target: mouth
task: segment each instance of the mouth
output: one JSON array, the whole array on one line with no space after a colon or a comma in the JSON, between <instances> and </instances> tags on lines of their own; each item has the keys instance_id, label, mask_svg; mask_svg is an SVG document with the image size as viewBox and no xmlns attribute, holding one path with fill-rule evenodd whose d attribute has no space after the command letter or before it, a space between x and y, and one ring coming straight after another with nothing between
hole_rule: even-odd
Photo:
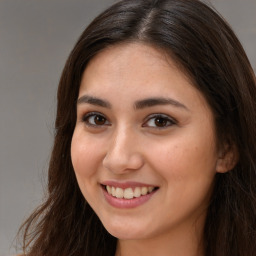
<instances>
[{"instance_id":1,"label":"mouth","mask_svg":"<svg viewBox=\"0 0 256 256\"><path fill-rule=\"evenodd\" d=\"M158 187L149 186L135 187L130 187L124 188L107 185L101 185L104 190L111 196L115 198L131 200L131 199L138 198L145 196L154 192L158 189L160 188Z\"/></svg>"}]
</instances>

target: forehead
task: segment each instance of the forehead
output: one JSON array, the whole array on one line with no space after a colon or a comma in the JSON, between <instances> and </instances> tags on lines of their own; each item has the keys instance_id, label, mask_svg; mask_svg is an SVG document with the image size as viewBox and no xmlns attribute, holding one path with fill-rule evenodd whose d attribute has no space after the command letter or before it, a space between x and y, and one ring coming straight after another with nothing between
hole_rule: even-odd
<instances>
[{"instance_id":1,"label":"forehead","mask_svg":"<svg viewBox=\"0 0 256 256\"><path fill-rule=\"evenodd\" d=\"M134 42L130 43L124 43L108 47L95 56L88 64L84 72L82 79L81 86L84 89L88 89L93 83L93 81L97 81L104 80L105 84L110 78L112 83L119 83L119 88L123 83L124 81L131 86L140 80L144 80L144 84L148 84L155 79L161 77L172 76L172 80L176 79L187 81L185 82L192 85L191 81L185 73L180 69L176 63L164 50L158 49L147 44L141 43ZM101 84L103 90L103 83L102 85Z\"/></svg>"},{"instance_id":2,"label":"forehead","mask_svg":"<svg viewBox=\"0 0 256 256\"><path fill-rule=\"evenodd\" d=\"M149 65L154 64L156 59L157 59L158 62L162 61L161 65L167 65L169 62L169 65L174 65L174 61L172 64L172 61L165 51L162 49L157 48L149 44L141 42L126 42L122 43L111 45L104 49L100 52L93 58L92 59L89 64L93 62L102 61L107 60L110 64L114 64L117 57L119 58L117 59L125 59L126 56L129 55L131 59L135 60L143 56L148 59L147 60ZM109 61L112 59L111 63Z\"/></svg>"}]
</instances>

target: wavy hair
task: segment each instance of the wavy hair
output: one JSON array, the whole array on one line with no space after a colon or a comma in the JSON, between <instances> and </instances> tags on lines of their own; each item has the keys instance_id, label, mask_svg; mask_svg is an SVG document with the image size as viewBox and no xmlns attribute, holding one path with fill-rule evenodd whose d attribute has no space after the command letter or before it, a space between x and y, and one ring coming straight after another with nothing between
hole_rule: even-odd
<instances>
[{"instance_id":1,"label":"wavy hair","mask_svg":"<svg viewBox=\"0 0 256 256\"><path fill-rule=\"evenodd\" d=\"M78 186L71 161L70 149L72 137L76 121L76 102L82 75L89 61L101 51L112 45L133 41L148 44L165 51L189 77L207 100L214 114L217 135L219 146L224 142L237 149L239 157L238 162L234 169L224 174L216 174L215 185L207 214L203 240L206 256L254 256L256 251L256 83L254 73L242 46L230 27L214 9L197 0L122 0L113 5L101 14L85 29L68 58L59 83L57 99L57 112L55 126L55 139L49 166L47 195L43 204L39 206L22 226L24 254L30 256L53 256L57 255L68 256L81 255L92 256L112 256L115 252L117 239L107 232L94 212L83 197Z\"/></svg>"}]
</instances>

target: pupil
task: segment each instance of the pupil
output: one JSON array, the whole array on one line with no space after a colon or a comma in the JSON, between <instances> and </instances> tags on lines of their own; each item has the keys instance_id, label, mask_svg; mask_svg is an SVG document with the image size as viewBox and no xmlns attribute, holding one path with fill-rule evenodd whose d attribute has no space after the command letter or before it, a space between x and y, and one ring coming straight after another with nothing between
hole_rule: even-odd
<instances>
[{"instance_id":1,"label":"pupil","mask_svg":"<svg viewBox=\"0 0 256 256\"><path fill-rule=\"evenodd\" d=\"M99 125L103 125L105 122L105 118L101 116L96 116L94 122L95 120L95 124Z\"/></svg>"},{"instance_id":2,"label":"pupil","mask_svg":"<svg viewBox=\"0 0 256 256\"><path fill-rule=\"evenodd\" d=\"M163 118L159 117L161 118L156 118L155 122L156 126L157 126L161 127L166 126L167 120Z\"/></svg>"}]
</instances>

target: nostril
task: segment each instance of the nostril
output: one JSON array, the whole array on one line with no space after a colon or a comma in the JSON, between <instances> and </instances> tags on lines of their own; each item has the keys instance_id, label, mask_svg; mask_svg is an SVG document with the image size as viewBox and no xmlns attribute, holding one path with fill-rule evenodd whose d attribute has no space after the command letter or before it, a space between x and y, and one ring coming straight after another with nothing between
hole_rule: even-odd
<instances>
[{"instance_id":1,"label":"nostril","mask_svg":"<svg viewBox=\"0 0 256 256\"><path fill-rule=\"evenodd\" d=\"M128 153L123 154L118 154L108 153L103 160L103 166L110 171L117 174L122 174L120 173L131 171L138 170L144 165L144 161L142 155L138 153L132 153L134 152Z\"/></svg>"}]
</instances>

